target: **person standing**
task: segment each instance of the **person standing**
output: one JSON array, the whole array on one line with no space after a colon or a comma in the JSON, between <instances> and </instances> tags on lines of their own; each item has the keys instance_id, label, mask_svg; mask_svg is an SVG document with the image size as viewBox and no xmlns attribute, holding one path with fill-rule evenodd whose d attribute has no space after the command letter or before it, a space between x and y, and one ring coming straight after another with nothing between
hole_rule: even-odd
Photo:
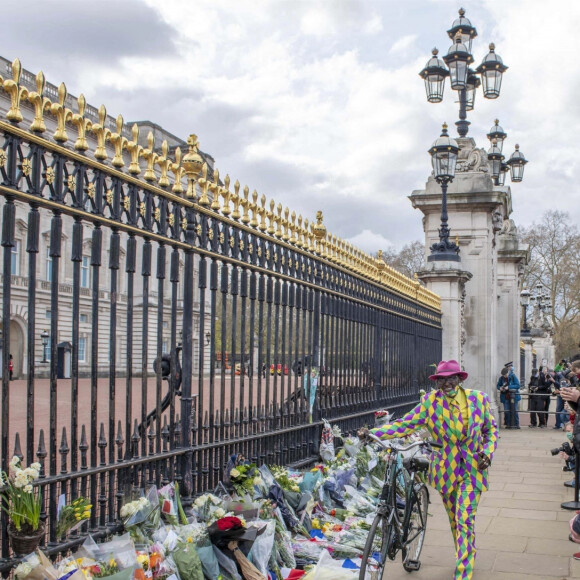
<instances>
[{"instance_id":1,"label":"person standing","mask_svg":"<svg viewBox=\"0 0 580 580\"><path fill-rule=\"evenodd\" d=\"M520 384L518 379L513 370L513 362L507 362L504 366L497 384L497 388L500 392L500 401L504 406L504 423L507 429L520 429L518 410L518 404L521 399L520 390Z\"/></svg>"},{"instance_id":2,"label":"person standing","mask_svg":"<svg viewBox=\"0 0 580 580\"><path fill-rule=\"evenodd\" d=\"M11 354L9 354L9 368L8 366L9 374L9 380L12 381L13 379L13 372L14 368L13 359L13 355Z\"/></svg>"},{"instance_id":3,"label":"person standing","mask_svg":"<svg viewBox=\"0 0 580 580\"><path fill-rule=\"evenodd\" d=\"M528 388L530 400L530 428L535 428L539 425L542 426L542 417L545 417L541 412L543 409L543 400L540 400L540 395L538 395L539 381L539 376L538 369L532 369L532 373L528 384Z\"/></svg>"},{"instance_id":4,"label":"person standing","mask_svg":"<svg viewBox=\"0 0 580 580\"><path fill-rule=\"evenodd\" d=\"M423 396L419 404L405 416L390 423L371 430L361 429L358 436L364 437L369 432L383 439L406 436L418 429L425 428L444 446L433 454L429 475L430 484L440 492L448 516L455 546L456 558L455 580L471 580L476 556L475 543L475 518L481 493L487 490L487 472L497 445L497 426L490 410L489 400L486 394L478 390L466 389L460 384L469 375L461 369L457 361L449 360L438 363L436 373L428 378L436 382L437 389Z\"/></svg>"},{"instance_id":5,"label":"person standing","mask_svg":"<svg viewBox=\"0 0 580 580\"><path fill-rule=\"evenodd\" d=\"M538 406L538 412L539 428L546 428L548 422L551 397L554 380L549 374L546 367L540 367L539 371L538 386L536 391L537 395L536 396L539 401Z\"/></svg>"}]
</instances>

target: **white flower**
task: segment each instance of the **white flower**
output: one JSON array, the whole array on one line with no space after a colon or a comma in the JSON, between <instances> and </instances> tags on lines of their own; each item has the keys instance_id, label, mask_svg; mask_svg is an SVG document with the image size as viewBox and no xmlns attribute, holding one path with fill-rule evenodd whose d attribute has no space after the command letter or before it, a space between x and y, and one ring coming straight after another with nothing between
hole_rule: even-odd
<instances>
[{"instance_id":1,"label":"white flower","mask_svg":"<svg viewBox=\"0 0 580 580\"><path fill-rule=\"evenodd\" d=\"M25 561L26 562L22 562L16 567L15 572L15 576L20 579L24 579L25 578L31 573L33 568L32 567L29 563Z\"/></svg>"},{"instance_id":2,"label":"white flower","mask_svg":"<svg viewBox=\"0 0 580 580\"><path fill-rule=\"evenodd\" d=\"M37 462L35 462L30 465L30 468L34 469L34 470L39 472L41 468L41 464Z\"/></svg>"},{"instance_id":3,"label":"white flower","mask_svg":"<svg viewBox=\"0 0 580 580\"><path fill-rule=\"evenodd\" d=\"M213 514L213 515L219 519L225 517L226 513L224 509L222 508L217 508Z\"/></svg>"},{"instance_id":4,"label":"white flower","mask_svg":"<svg viewBox=\"0 0 580 580\"><path fill-rule=\"evenodd\" d=\"M9 464L11 468L15 468L20 464L20 460L17 456L13 456Z\"/></svg>"},{"instance_id":5,"label":"white flower","mask_svg":"<svg viewBox=\"0 0 580 580\"><path fill-rule=\"evenodd\" d=\"M30 483L23 488L24 493L25 492L28 493L32 493L33 489L33 487Z\"/></svg>"},{"instance_id":6,"label":"white flower","mask_svg":"<svg viewBox=\"0 0 580 580\"><path fill-rule=\"evenodd\" d=\"M194 505L199 508L201 508L205 503L205 501L204 496L200 496L194 500Z\"/></svg>"},{"instance_id":7,"label":"white flower","mask_svg":"<svg viewBox=\"0 0 580 580\"><path fill-rule=\"evenodd\" d=\"M240 476L240 471L235 468L231 470L230 475L231 478L236 478Z\"/></svg>"},{"instance_id":8,"label":"white flower","mask_svg":"<svg viewBox=\"0 0 580 580\"><path fill-rule=\"evenodd\" d=\"M214 505L220 505L222 502L222 500L216 496L212 494L208 494L209 499L211 500Z\"/></svg>"}]
</instances>

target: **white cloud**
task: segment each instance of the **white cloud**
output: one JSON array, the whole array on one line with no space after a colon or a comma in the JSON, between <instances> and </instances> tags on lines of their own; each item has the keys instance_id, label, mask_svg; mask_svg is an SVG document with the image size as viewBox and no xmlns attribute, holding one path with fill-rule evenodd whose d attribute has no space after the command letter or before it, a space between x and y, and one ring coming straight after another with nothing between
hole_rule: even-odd
<instances>
[{"instance_id":1,"label":"white cloud","mask_svg":"<svg viewBox=\"0 0 580 580\"><path fill-rule=\"evenodd\" d=\"M401 38L396 41L390 48L389 53L393 54L402 53L406 52L415 42L417 38L417 34L411 34L413 35L408 35Z\"/></svg>"},{"instance_id":2,"label":"white cloud","mask_svg":"<svg viewBox=\"0 0 580 580\"><path fill-rule=\"evenodd\" d=\"M380 234L375 233L367 229L363 229L360 233L346 240L351 243L356 247L368 253L376 253L378 249L387 249L393 245L391 241Z\"/></svg>"}]
</instances>

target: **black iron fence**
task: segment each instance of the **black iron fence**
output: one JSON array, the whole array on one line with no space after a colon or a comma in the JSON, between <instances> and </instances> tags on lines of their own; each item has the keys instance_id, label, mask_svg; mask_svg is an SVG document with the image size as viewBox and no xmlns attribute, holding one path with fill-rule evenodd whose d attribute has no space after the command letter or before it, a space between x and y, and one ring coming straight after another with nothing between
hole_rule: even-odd
<instances>
[{"instance_id":1,"label":"black iron fence","mask_svg":"<svg viewBox=\"0 0 580 580\"><path fill-rule=\"evenodd\" d=\"M81 541L80 536L56 537L57 496L88 496L95 509L85 531L102 535L119 523L119 511L129 490L176 480L186 503L196 494L216 486L230 453L241 452L252 461L288 464L316 455L322 418L329 418L347 432L371 421L374 410L385 407L402 412L417 401L419 390L442 353L439 298L372 257L325 232L320 213L315 225L262 198L224 180L203 161L195 136L190 136L186 155L177 149L170 160L166 143L156 150L151 134L142 146L137 125L128 139L121 117L112 122L102 106L97 124L85 117L82 96L74 113L64 87L43 96L44 80L38 75L35 90L20 79L20 63L14 62L0 98L9 103L6 121L0 121L0 199L2 207L2 365L1 464L5 471L13 454L41 463L42 517L47 523L46 547L57 553ZM11 555L2 514L2 569L7 569ZM236 373L235 358L246 360L247 371ZM288 372L257 372L281 364ZM10 381L11 363L19 372Z\"/></svg>"}]
</instances>

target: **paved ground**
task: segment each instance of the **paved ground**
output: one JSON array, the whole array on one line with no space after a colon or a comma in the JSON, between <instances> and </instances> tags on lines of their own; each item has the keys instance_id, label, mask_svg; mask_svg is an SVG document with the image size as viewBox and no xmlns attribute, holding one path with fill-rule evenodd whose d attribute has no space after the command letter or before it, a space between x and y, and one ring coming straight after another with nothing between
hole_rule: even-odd
<instances>
[{"instance_id":1,"label":"paved ground","mask_svg":"<svg viewBox=\"0 0 580 580\"><path fill-rule=\"evenodd\" d=\"M476 523L477 543L478 550L473 580L540 580L580 578L580 561L573 560L572 553L580 551L580 545L569 542L569 521L575 512L561 509L560 502L573 500L573 489L564 487L563 482L571 478L571 473L562 472L563 461L558 457L552 457L549 450L559 446L565 439L562 431L524 428L520 430L502 430L490 475L490 490L482 495ZM403 570L400 559L389 566L384 576L384 580L452 580L454 567L453 543L447 517L438 494L432 490L429 522L420 571L409 574Z\"/></svg>"}]
</instances>

